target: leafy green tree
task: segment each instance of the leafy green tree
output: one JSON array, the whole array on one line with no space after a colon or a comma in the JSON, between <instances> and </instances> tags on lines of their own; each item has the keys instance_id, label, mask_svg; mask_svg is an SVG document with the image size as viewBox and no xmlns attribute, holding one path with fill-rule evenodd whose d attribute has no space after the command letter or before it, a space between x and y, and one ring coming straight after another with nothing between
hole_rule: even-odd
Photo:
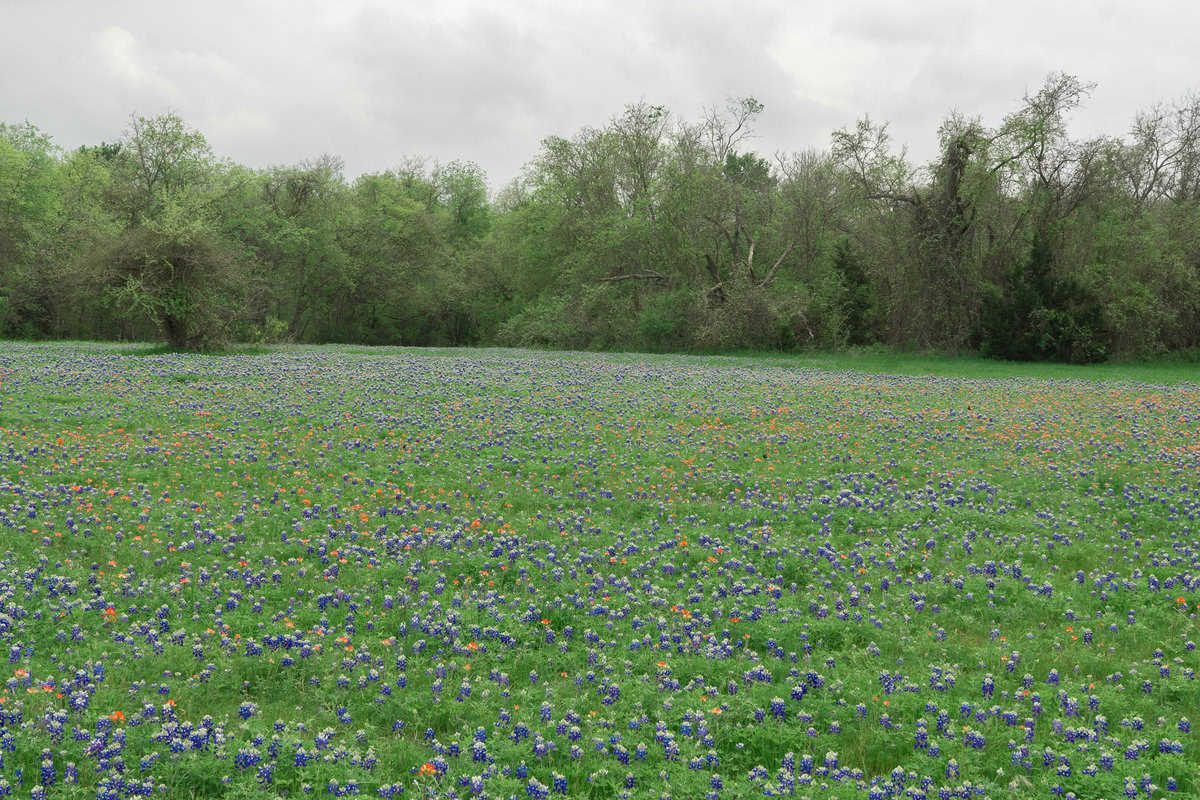
<instances>
[{"instance_id":1,"label":"leafy green tree","mask_svg":"<svg viewBox=\"0 0 1200 800\"><path fill-rule=\"evenodd\" d=\"M864 267L855 250L852 241L846 236L836 242L833 258L833 269L839 278L842 289L841 303L844 316L845 343L852 345L867 345L877 341L874 320L875 305L871 286Z\"/></svg>"},{"instance_id":2,"label":"leafy green tree","mask_svg":"<svg viewBox=\"0 0 1200 800\"><path fill-rule=\"evenodd\" d=\"M7 336L40 337L51 333L54 299L49 293L44 252L49 244L61 204L56 188L59 153L48 136L29 123L13 126L0 124L0 332Z\"/></svg>"},{"instance_id":3,"label":"leafy green tree","mask_svg":"<svg viewBox=\"0 0 1200 800\"><path fill-rule=\"evenodd\" d=\"M244 230L238 231L238 238L252 249L257 263L256 307L262 310L260 330L286 331L285 337L296 340L335 340L339 300L355 289L358 269L346 253L342 242L350 195L343 176L343 163L335 156L325 155L291 166L274 167L259 173L251 183L255 195L245 199L252 204L246 209Z\"/></svg>"},{"instance_id":4,"label":"leafy green tree","mask_svg":"<svg viewBox=\"0 0 1200 800\"><path fill-rule=\"evenodd\" d=\"M1011 271L1006 280L1003 292L993 299L982 322L983 330L981 348L984 355L1012 360L1045 360L1076 363L1088 363L1104 360L1108 354L1099 304L1071 278L1056 274L1054 247L1044 236L1038 234L1026 263Z\"/></svg>"},{"instance_id":5,"label":"leafy green tree","mask_svg":"<svg viewBox=\"0 0 1200 800\"><path fill-rule=\"evenodd\" d=\"M997 189L989 170L986 133L978 122L953 115L939 129L940 153L937 160L921 171L909 164L904 153L894 153L886 126L863 119L854 128L835 131L833 153L848 175L860 208L868 214L854 229L857 251L879 266L873 276L883 308L887 339L921 346L954 349L965 347L976 326L980 307L980 282L991 238L981 227L981 210L991 202Z\"/></svg>"},{"instance_id":6,"label":"leafy green tree","mask_svg":"<svg viewBox=\"0 0 1200 800\"><path fill-rule=\"evenodd\" d=\"M171 204L160 209L154 218L128 229L99 253L109 302L114 309L133 320L144 319L152 321L160 334L170 346L181 349L218 349L228 342L237 311L232 305L238 294L240 276L235 250L215 232L213 221L197 214L198 209L188 204Z\"/></svg>"},{"instance_id":7,"label":"leafy green tree","mask_svg":"<svg viewBox=\"0 0 1200 800\"><path fill-rule=\"evenodd\" d=\"M1083 266L1080 247L1073 247L1070 234L1086 223L1088 208L1106 181L1106 145L1103 141L1077 142L1067 136L1067 117L1086 97L1093 87L1068 74L1052 73L1036 93L1027 95L1021 108L1008 116L992 138L993 172L1002 173L1018 195L1018 217L1028 255L1013 259L1004 277L1003 290L991 289L991 305L982 324L982 351L1009 358L1087 362L1105 359L1108 351L1108 337L1096 297L1080 280Z\"/></svg>"},{"instance_id":8,"label":"leafy green tree","mask_svg":"<svg viewBox=\"0 0 1200 800\"><path fill-rule=\"evenodd\" d=\"M199 192L210 188L216 173L215 158L203 134L187 127L181 117L174 113L167 113L151 118L132 116L128 127L112 158L114 177L112 204L132 226L164 212L169 204L183 201Z\"/></svg>"},{"instance_id":9,"label":"leafy green tree","mask_svg":"<svg viewBox=\"0 0 1200 800\"><path fill-rule=\"evenodd\" d=\"M632 105L602 129L586 128L572 139L551 137L543 141L541 152L529 171L529 191L516 208L518 226L500 225L500 231L526 236L522 249L535 256L529 260L534 280L516 282L528 294L536 291L525 309L501 328L507 341L526 343L543 340L551 329L559 331L559 346L582 347L632 346L638 327L630 324L657 293L669 290L677 279L673 240L661 235L664 215L662 188L670 117L662 107L641 103ZM527 337L521 330L527 323L532 333Z\"/></svg>"},{"instance_id":10,"label":"leafy green tree","mask_svg":"<svg viewBox=\"0 0 1200 800\"><path fill-rule=\"evenodd\" d=\"M1090 361L1112 354L1143 355L1200 347L1200 99L1195 95L1142 111L1124 138L1072 139L1066 123L1091 89L1072 75L1055 74L994 126L954 113L938 129L938 156L922 167L893 146L885 125L866 119L833 134L832 150L762 157L749 145L762 105L752 98L737 99L689 124L650 102L632 103L602 126L547 139L521 178L490 200L484 171L469 162L430 163L417 159L347 182L338 158L328 155L291 165L252 169L216 159L203 136L174 114L132 118L121 140L64 153L31 124L0 126L0 335L162 338L177 347L214 347L229 339L428 344L508 343L584 348L693 349L829 347L883 341L897 346L960 350L969 346L1000 357Z\"/></svg>"},{"instance_id":11,"label":"leafy green tree","mask_svg":"<svg viewBox=\"0 0 1200 800\"><path fill-rule=\"evenodd\" d=\"M57 305L54 335L78 338L115 338L121 331L112 325L103 302L103 293L97 291L85 267L89 257L118 235L122 228L121 223L111 212L106 203L112 180L110 158L96 148L81 148L62 157L57 173L56 190L60 201L58 217L45 252L47 268L54 272L45 278L54 293L64 300Z\"/></svg>"},{"instance_id":12,"label":"leafy green tree","mask_svg":"<svg viewBox=\"0 0 1200 800\"><path fill-rule=\"evenodd\" d=\"M776 260L774 284L771 291L774 315L781 334L780 346L786 349L803 346L834 347L853 336L850 324L866 324L865 320L850 320L843 294L849 286L846 276L839 272L838 246L846 240L846 219L851 210L849 192L845 177L829 153L810 150L777 158L779 189L774 223L776 240L790 243ZM867 277L857 257L853 266L859 270L854 277L863 294L869 293ZM769 272L763 279L770 286Z\"/></svg>"},{"instance_id":13,"label":"leafy green tree","mask_svg":"<svg viewBox=\"0 0 1200 800\"><path fill-rule=\"evenodd\" d=\"M354 340L372 343L409 344L440 344L445 295L440 292L445 273L445 233L438 215L438 193L428 174L416 174L410 169L363 175L352 185L345 223L341 234L344 247L356 269L355 283L335 308L344 330L352 332Z\"/></svg>"},{"instance_id":14,"label":"leafy green tree","mask_svg":"<svg viewBox=\"0 0 1200 800\"><path fill-rule=\"evenodd\" d=\"M929 339L937 334L937 329L932 323L924 292L927 288L919 278L920 258L914 251L914 210L922 203L917 172L903 152L895 152L886 125L864 117L852 127L835 131L832 135L831 155L844 174L851 203L847 233L853 240L854 248L878 299L880 333L884 340L893 343L914 342L926 347L934 345Z\"/></svg>"},{"instance_id":15,"label":"leafy green tree","mask_svg":"<svg viewBox=\"0 0 1200 800\"><path fill-rule=\"evenodd\" d=\"M486 174L477 164L456 160L444 165L438 165L433 169L431 178L439 190L439 201L448 218L448 235L453 243L476 242L490 229L490 213L488 203Z\"/></svg>"},{"instance_id":16,"label":"leafy green tree","mask_svg":"<svg viewBox=\"0 0 1200 800\"><path fill-rule=\"evenodd\" d=\"M113 310L130 322L150 320L167 343L176 348L201 349L221 346L227 340L238 317L243 285L236 244L222 234L217 202L230 188L226 180L231 172L216 162L204 137L172 113L153 118L133 117L113 161L110 203L126 227L91 258L93 272Z\"/></svg>"}]
</instances>

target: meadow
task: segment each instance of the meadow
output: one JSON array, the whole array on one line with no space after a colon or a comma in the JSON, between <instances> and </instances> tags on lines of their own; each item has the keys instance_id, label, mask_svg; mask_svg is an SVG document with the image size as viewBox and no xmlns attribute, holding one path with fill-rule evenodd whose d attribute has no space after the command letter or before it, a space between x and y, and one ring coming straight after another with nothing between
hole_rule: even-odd
<instances>
[{"instance_id":1,"label":"meadow","mask_svg":"<svg viewBox=\"0 0 1200 800\"><path fill-rule=\"evenodd\" d=\"M118 346L4 344L0 354L0 650L10 661L0 700L0 797L744 798L1200 797L1200 748L1190 718L1200 722L1200 533L1200 389L1186 368L1024 368L910 364L891 372L888 359L699 358L485 350L297 348L228 356L189 355Z\"/></svg>"}]
</instances>

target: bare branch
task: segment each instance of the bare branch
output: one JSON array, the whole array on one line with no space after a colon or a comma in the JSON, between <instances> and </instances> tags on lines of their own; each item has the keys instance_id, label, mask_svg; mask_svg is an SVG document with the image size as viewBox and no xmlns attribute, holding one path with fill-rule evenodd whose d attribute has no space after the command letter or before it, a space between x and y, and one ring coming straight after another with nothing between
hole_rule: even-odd
<instances>
[{"instance_id":1,"label":"bare branch","mask_svg":"<svg viewBox=\"0 0 1200 800\"><path fill-rule=\"evenodd\" d=\"M667 280L665 276L657 272L647 272L645 273L629 273L613 276L604 277L597 279L601 282L613 282L627 280L651 280L663 282Z\"/></svg>"},{"instance_id":2,"label":"bare branch","mask_svg":"<svg viewBox=\"0 0 1200 800\"><path fill-rule=\"evenodd\" d=\"M918 205L918 200L914 197L909 195L892 192L871 191L863 193L863 197L868 200L885 200L898 203L903 203L912 206Z\"/></svg>"},{"instance_id":3,"label":"bare branch","mask_svg":"<svg viewBox=\"0 0 1200 800\"><path fill-rule=\"evenodd\" d=\"M768 271L761 282L758 283L759 288L764 288L768 285L775 275L779 268L792 250L795 244L795 239L789 241L787 246Z\"/></svg>"}]
</instances>

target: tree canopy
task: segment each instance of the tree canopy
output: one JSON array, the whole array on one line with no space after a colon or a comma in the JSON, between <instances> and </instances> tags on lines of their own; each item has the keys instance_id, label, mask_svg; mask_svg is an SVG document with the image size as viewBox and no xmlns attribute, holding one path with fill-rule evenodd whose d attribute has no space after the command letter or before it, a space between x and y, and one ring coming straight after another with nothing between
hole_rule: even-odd
<instances>
[{"instance_id":1,"label":"tree canopy","mask_svg":"<svg viewBox=\"0 0 1200 800\"><path fill-rule=\"evenodd\" d=\"M1200 348L1200 94L1137 111L1123 135L1073 139L1069 119L1094 88L1074 76L1054 73L995 124L952 112L937 130L938 156L920 165L896 148L885 123L867 118L831 134L829 149L764 155L752 149L754 124L766 110L755 98L734 99L689 121L646 101L629 105L603 126L545 139L520 179L489 198L485 173L471 162L432 163L415 158L350 180L337 156L326 154L295 164L252 169L216 157L204 136L175 114L133 118L118 139L65 152L32 123L0 124L0 336L159 339L179 348L212 348L234 340L432 345L501 344L542 347L695 350L828 348L872 344L980 353L1003 358L1082 362Z\"/></svg>"}]
</instances>

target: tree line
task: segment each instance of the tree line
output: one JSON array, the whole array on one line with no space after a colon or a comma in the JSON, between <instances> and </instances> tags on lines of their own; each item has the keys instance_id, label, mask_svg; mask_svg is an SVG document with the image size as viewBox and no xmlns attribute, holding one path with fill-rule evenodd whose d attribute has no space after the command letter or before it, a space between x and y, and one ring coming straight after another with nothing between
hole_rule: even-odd
<instances>
[{"instance_id":1,"label":"tree line","mask_svg":"<svg viewBox=\"0 0 1200 800\"><path fill-rule=\"evenodd\" d=\"M348 180L339 159L328 155L291 165L255 170L215 156L204 136L174 114L133 118L119 140L65 152L33 124L0 124L0 337L161 340L177 348L216 349L231 341L446 345L499 344L556 348L652 350L825 349L868 344L980 354L1008 359L1086 362L1200 349L1200 94L1138 112L1125 135L1072 139L1066 122L1092 88L1071 75L1053 74L994 127L955 112L937 129L938 157L916 165L890 139L886 125L867 119L832 134L830 148L764 157L749 147L762 104L746 97L687 121L647 102L629 105L605 126L547 138L520 178L489 198L485 173L474 163L413 161Z\"/></svg>"}]
</instances>

